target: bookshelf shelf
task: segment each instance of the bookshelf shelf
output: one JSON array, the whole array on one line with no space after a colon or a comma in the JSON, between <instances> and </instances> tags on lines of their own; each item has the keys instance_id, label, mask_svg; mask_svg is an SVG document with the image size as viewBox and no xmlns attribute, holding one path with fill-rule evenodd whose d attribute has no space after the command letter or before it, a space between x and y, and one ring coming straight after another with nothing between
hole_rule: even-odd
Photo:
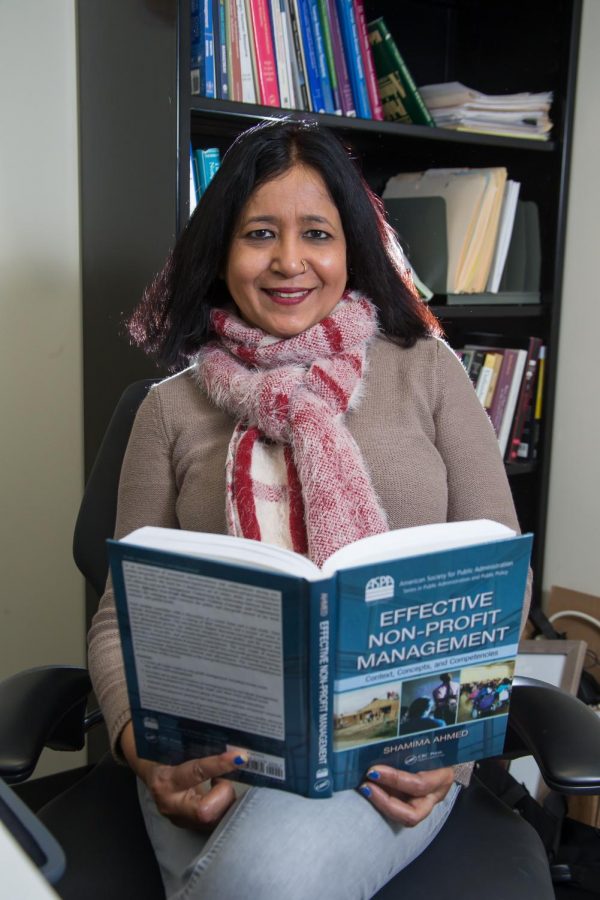
<instances>
[{"instance_id":1,"label":"bookshelf shelf","mask_svg":"<svg viewBox=\"0 0 600 900\"><path fill-rule=\"evenodd\" d=\"M188 148L217 146L224 152L239 132L253 123L275 116L307 117L306 113L193 96L190 92L190 0L163 1L77 0L81 153L82 256L86 468L88 472L115 403L125 384L156 372L143 355L132 349L121 335L120 322L157 271L188 217L189 179ZM547 347L543 421L537 462L509 463L507 470L523 528L535 531L534 570L542 570L560 315L560 306L581 0L547 0L542 16L538 0L365 0L367 21L382 15L394 36L417 85L456 80L487 93L554 91L552 140L546 142L310 113L352 146L372 189L381 193L388 179L399 172L451 166L506 166L510 176L522 184L521 196L539 207L542 255L540 282L541 303L519 306L447 305L445 296L436 296L431 303L455 348L491 335L505 346L523 346L530 335L541 338Z\"/></svg>"}]
</instances>

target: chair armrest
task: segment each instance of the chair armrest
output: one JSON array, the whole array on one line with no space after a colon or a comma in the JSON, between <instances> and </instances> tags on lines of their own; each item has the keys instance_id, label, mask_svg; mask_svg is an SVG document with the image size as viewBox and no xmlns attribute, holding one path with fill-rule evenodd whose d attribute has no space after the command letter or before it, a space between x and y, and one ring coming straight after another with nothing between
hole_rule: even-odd
<instances>
[{"instance_id":1,"label":"chair armrest","mask_svg":"<svg viewBox=\"0 0 600 900\"><path fill-rule=\"evenodd\" d=\"M84 717L88 694L91 690L91 682L86 669L79 667L47 666L23 671L0 682L0 775L9 783L22 781L31 776L44 746L64 750L77 750L83 747L85 738Z\"/></svg>"},{"instance_id":2,"label":"chair armrest","mask_svg":"<svg viewBox=\"0 0 600 900\"><path fill-rule=\"evenodd\" d=\"M551 685L533 678L515 676L510 703L509 726L506 747L509 756L518 740L535 759L544 780L551 789L567 794L589 794L600 793L600 717L575 697Z\"/></svg>"}]
</instances>

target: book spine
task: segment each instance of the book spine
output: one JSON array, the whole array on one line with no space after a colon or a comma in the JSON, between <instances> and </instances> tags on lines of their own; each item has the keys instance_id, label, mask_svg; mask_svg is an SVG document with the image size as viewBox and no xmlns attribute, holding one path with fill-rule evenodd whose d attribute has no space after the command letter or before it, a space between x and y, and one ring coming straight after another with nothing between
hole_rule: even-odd
<instances>
[{"instance_id":1,"label":"book spine","mask_svg":"<svg viewBox=\"0 0 600 900\"><path fill-rule=\"evenodd\" d=\"M495 394L499 376L503 360L503 352L499 350L493 354L494 356L492 375L486 396L483 405L488 413L492 405Z\"/></svg>"},{"instance_id":2,"label":"book spine","mask_svg":"<svg viewBox=\"0 0 600 900\"><path fill-rule=\"evenodd\" d=\"M479 376L485 357L485 352L480 350L474 349L473 355L468 372L474 387L476 388Z\"/></svg>"},{"instance_id":3,"label":"book spine","mask_svg":"<svg viewBox=\"0 0 600 900\"><path fill-rule=\"evenodd\" d=\"M476 388L476 393L482 405L484 407L487 394L492 378L494 367L494 362L495 354L488 352L485 357L485 359L478 377Z\"/></svg>"},{"instance_id":4,"label":"book spine","mask_svg":"<svg viewBox=\"0 0 600 900\"><path fill-rule=\"evenodd\" d=\"M214 42L213 19L213 4L212 0L203 0L204 44L204 57L203 61L204 77L204 88L203 95L208 98L215 98L215 63Z\"/></svg>"},{"instance_id":5,"label":"book spine","mask_svg":"<svg viewBox=\"0 0 600 900\"><path fill-rule=\"evenodd\" d=\"M500 426L498 436L498 440L501 454L504 457L506 453L511 428L515 412L517 400L521 386L527 355L526 350L516 350L517 356L513 376L507 398L506 405Z\"/></svg>"},{"instance_id":6,"label":"book spine","mask_svg":"<svg viewBox=\"0 0 600 900\"><path fill-rule=\"evenodd\" d=\"M336 115L342 115L342 108L338 77L336 69L333 48L330 22L328 12L328 0L318 0L319 19L320 21L326 58L334 105L334 111Z\"/></svg>"},{"instance_id":7,"label":"book spine","mask_svg":"<svg viewBox=\"0 0 600 900\"><path fill-rule=\"evenodd\" d=\"M200 191L200 196L204 193L209 184L220 165L220 153L218 148L209 148L205 150L198 148L195 152L198 170Z\"/></svg>"},{"instance_id":8,"label":"book spine","mask_svg":"<svg viewBox=\"0 0 600 900\"><path fill-rule=\"evenodd\" d=\"M221 99L230 99L229 75L228 48L229 40L227 23L226 6L226 0L217 0L218 42L215 43L218 48L218 53L216 69L217 73L217 96Z\"/></svg>"},{"instance_id":9,"label":"book spine","mask_svg":"<svg viewBox=\"0 0 600 900\"><path fill-rule=\"evenodd\" d=\"M270 0L270 9L271 15L275 55L280 96L280 103L281 107L289 109L293 107L293 97L291 81L289 78L288 59L288 52L285 39L283 15L280 0Z\"/></svg>"},{"instance_id":10,"label":"book spine","mask_svg":"<svg viewBox=\"0 0 600 900\"><path fill-rule=\"evenodd\" d=\"M304 47L302 39L302 32L299 8L298 4L300 0L287 0L290 15L291 29L295 54L295 67L298 77L298 88L300 92L301 101L301 108L309 112L314 109L312 97L310 93Z\"/></svg>"},{"instance_id":11,"label":"book spine","mask_svg":"<svg viewBox=\"0 0 600 900\"><path fill-rule=\"evenodd\" d=\"M514 372L517 355L515 351L508 348L504 350L502 367L498 379L493 401L489 412L489 416L497 436L498 436Z\"/></svg>"},{"instance_id":12,"label":"book spine","mask_svg":"<svg viewBox=\"0 0 600 900\"><path fill-rule=\"evenodd\" d=\"M434 120L428 110L390 32L382 18L378 18L367 25L370 43L372 47L375 67L378 78L385 119L403 121L410 121L414 124L435 126Z\"/></svg>"},{"instance_id":13,"label":"book spine","mask_svg":"<svg viewBox=\"0 0 600 900\"><path fill-rule=\"evenodd\" d=\"M334 680L336 609L334 591L336 578L310 584L309 665L308 682L309 712L308 797L327 797L333 794L333 692Z\"/></svg>"},{"instance_id":14,"label":"book spine","mask_svg":"<svg viewBox=\"0 0 600 900\"><path fill-rule=\"evenodd\" d=\"M192 95L202 95L203 55L203 22L201 17L200 0L191 0L190 8L190 87Z\"/></svg>"},{"instance_id":15,"label":"book spine","mask_svg":"<svg viewBox=\"0 0 600 900\"><path fill-rule=\"evenodd\" d=\"M362 118L371 118L371 113L357 27L353 4L353 0L336 0L336 7L338 14L344 49L357 115Z\"/></svg>"},{"instance_id":16,"label":"book spine","mask_svg":"<svg viewBox=\"0 0 600 900\"><path fill-rule=\"evenodd\" d=\"M335 0L327 0L327 6L329 17L334 63L339 86L340 99L343 116L356 117L356 109L347 65L344 50L340 25Z\"/></svg>"},{"instance_id":17,"label":"book spine","mask_svg":"<svg viewBox=\"0 0 600 900\"><path fill-rule=\"evenodd\" d=\"M254 77L252 59L251 42L248 28L249 24L246 9L246 5L245 0L236 0L236 6L241 74L242 92L242 102L255 104L257 100Z\"/></svg>"},{"instance_id":18,"label":"book spine","mask_svg":"<svg viewBox=\"0 0 600 900\"><path fill-rule=\"evenodd\" d=\"M372 51L368 36L366 18L363 0L354 0L354 5L355 13L367 88L373 119L382 121L384 117L378 82L375 70Z\"/></svg>"},{"instance_id":19,"label":"book spine","mask_svg":"<svg viewBox=\"0 0 600 900\"><path fill-rule=\"evenodd\" d=\"M314 40L316 60L317 64L325 112L329 114L334 114L336 110L335 108L332 88L328 65L324 38L319 9L319 5L318 0L308 0L311 28Z\"/></svg>"},{"instance_id":20,"label":"book spine","mask_svg":"<svg viewBox=\"0 0 600 900\"><path fill-rule=\"evenodd\" d=\"M228 19L228 29L229 39L228 44L230 81L230 99L236 101L243 101L241 68L238 23L238 18L236 8L236 0L226 0L226 7Z\"/></svg>"},{"instance_id":21,"label":"book spine","mask_svg":"<svg viewBox=\"0 0 600 900\"><path fill-rule=\"evenodd\" d=\"M538 360L537 375L535 393L535 400L529 456L530 459L537 459L539 450L539 441L541 429L542 416L543 396L545 373L546 348L543 344L539 349Z\"/></svg>"},{"instance_id":22,"label":"book spine","mask_svg":"<svg viewBox=\"0 0 600 900\"><path fill-rule=\"evenodd\" d=\"M280 107L280 99L275 56L267 0L249 0L250 11L254 44L254 51L260 100L263 105Z\"/></svg>"},{"instance_id":23,"label":"book spine","mask_svg":"<svg viewBox=\"0 0 600 900\"><path fill-rule=\"evenodd\" d=\"M302 43L304 50L305 69L311 96L313 112L325 113L325 99L323 95L320 75L318 65L315 42L311 25L311 20L309 4L309 0L297 0L297 5Z\"/></svg>"},{"instance_id":24,"label":"book spine","mask_svg":"<svg viewBox=\"0 0 600 900\"><path fill-rule=\"evenodd\" d=\"M289 8L286 0L279 0L283 36L284 52L284 60L287 72L289 87L291 108L302 108L302 97L299 82L299 74L297 70L297 62L293 39Z\"/></svg>"},{"instance_id":25,"label":"book spine","mask_svg":"<svg viewBox=\"0 0 600 900\"><path fill-rule=\"evenodd\" d=\"M526 363L520 392L518 397L514 419L507 450L507 461L514 461L520 458L519 449L523 435L526 421L534 400L535 380L539 350L541 346L541 339L531 337L529 341Z\"/></svg>"}]
</instances>

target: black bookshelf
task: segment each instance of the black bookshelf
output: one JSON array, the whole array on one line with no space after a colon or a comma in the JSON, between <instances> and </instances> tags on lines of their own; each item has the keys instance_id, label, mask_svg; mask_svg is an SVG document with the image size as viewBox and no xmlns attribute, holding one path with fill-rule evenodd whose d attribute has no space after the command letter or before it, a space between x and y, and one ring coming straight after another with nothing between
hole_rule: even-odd
<instances>
[{"instance_id":1,"label":"black bookshelf","mask_svg":"<svg viewBox=\"0 0 600 900\"><path fill-rule=\"evenodd\" d=\"M158 268L189 215L189 146L217 146L224 152L238 133L255 122L282 115L307 116L303 113L191 96L189 72L189 0L78 0L80 95L85 438L88 472L118 394L128 382L156 373L151 364L122 337L120 324ZM503 341L523 341L531 334L541 337L548 347L541 452L537 463L510 464L507 471L523 527L536 532L534 567L542 571L560 311L560 303L581 0L550 0L541 8L534 0L366 0L367 19L382 15L394 35L417 84L456 80L489 93L554 90L552 140L547 142L453 132L441 129L322 115L314 116L352 146L372 187L379 192L395 173L437 166L506 166L510 176L521 182L521 198L534 200L539 206L543 250L540 304L519 306L448 306L443 295L431 301L451 343L458 346L475 335L494 335Z\"/></svg>"}]
</instances>

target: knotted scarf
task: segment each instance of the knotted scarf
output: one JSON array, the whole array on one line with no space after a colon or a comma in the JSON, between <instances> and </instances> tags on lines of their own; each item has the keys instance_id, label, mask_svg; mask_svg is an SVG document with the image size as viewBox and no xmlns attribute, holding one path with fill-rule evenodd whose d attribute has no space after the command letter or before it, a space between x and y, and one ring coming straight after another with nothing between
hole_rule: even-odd
<instances>
[{"instance_id":1,"label":"knotted scarf","mask_svg":"<svg viewBox=\"0 0 600 900\"><path fill-rule=\"evenodd\" d=\"M346 294L328 317L296 336L282 340L246 323L230 312L213 309L211 322L218 339L202 347L196 361L198 378L211 400L238 420L228 448L226 471L226 512L229 534L278 544L308 555L319 567L335 550L362 537L388 530L386 515L377 498L359 448L345 425L344 414L358 402L368 342L377 332L376 309L368 299L354 292Z\"/></svg>"}]
</instances>

